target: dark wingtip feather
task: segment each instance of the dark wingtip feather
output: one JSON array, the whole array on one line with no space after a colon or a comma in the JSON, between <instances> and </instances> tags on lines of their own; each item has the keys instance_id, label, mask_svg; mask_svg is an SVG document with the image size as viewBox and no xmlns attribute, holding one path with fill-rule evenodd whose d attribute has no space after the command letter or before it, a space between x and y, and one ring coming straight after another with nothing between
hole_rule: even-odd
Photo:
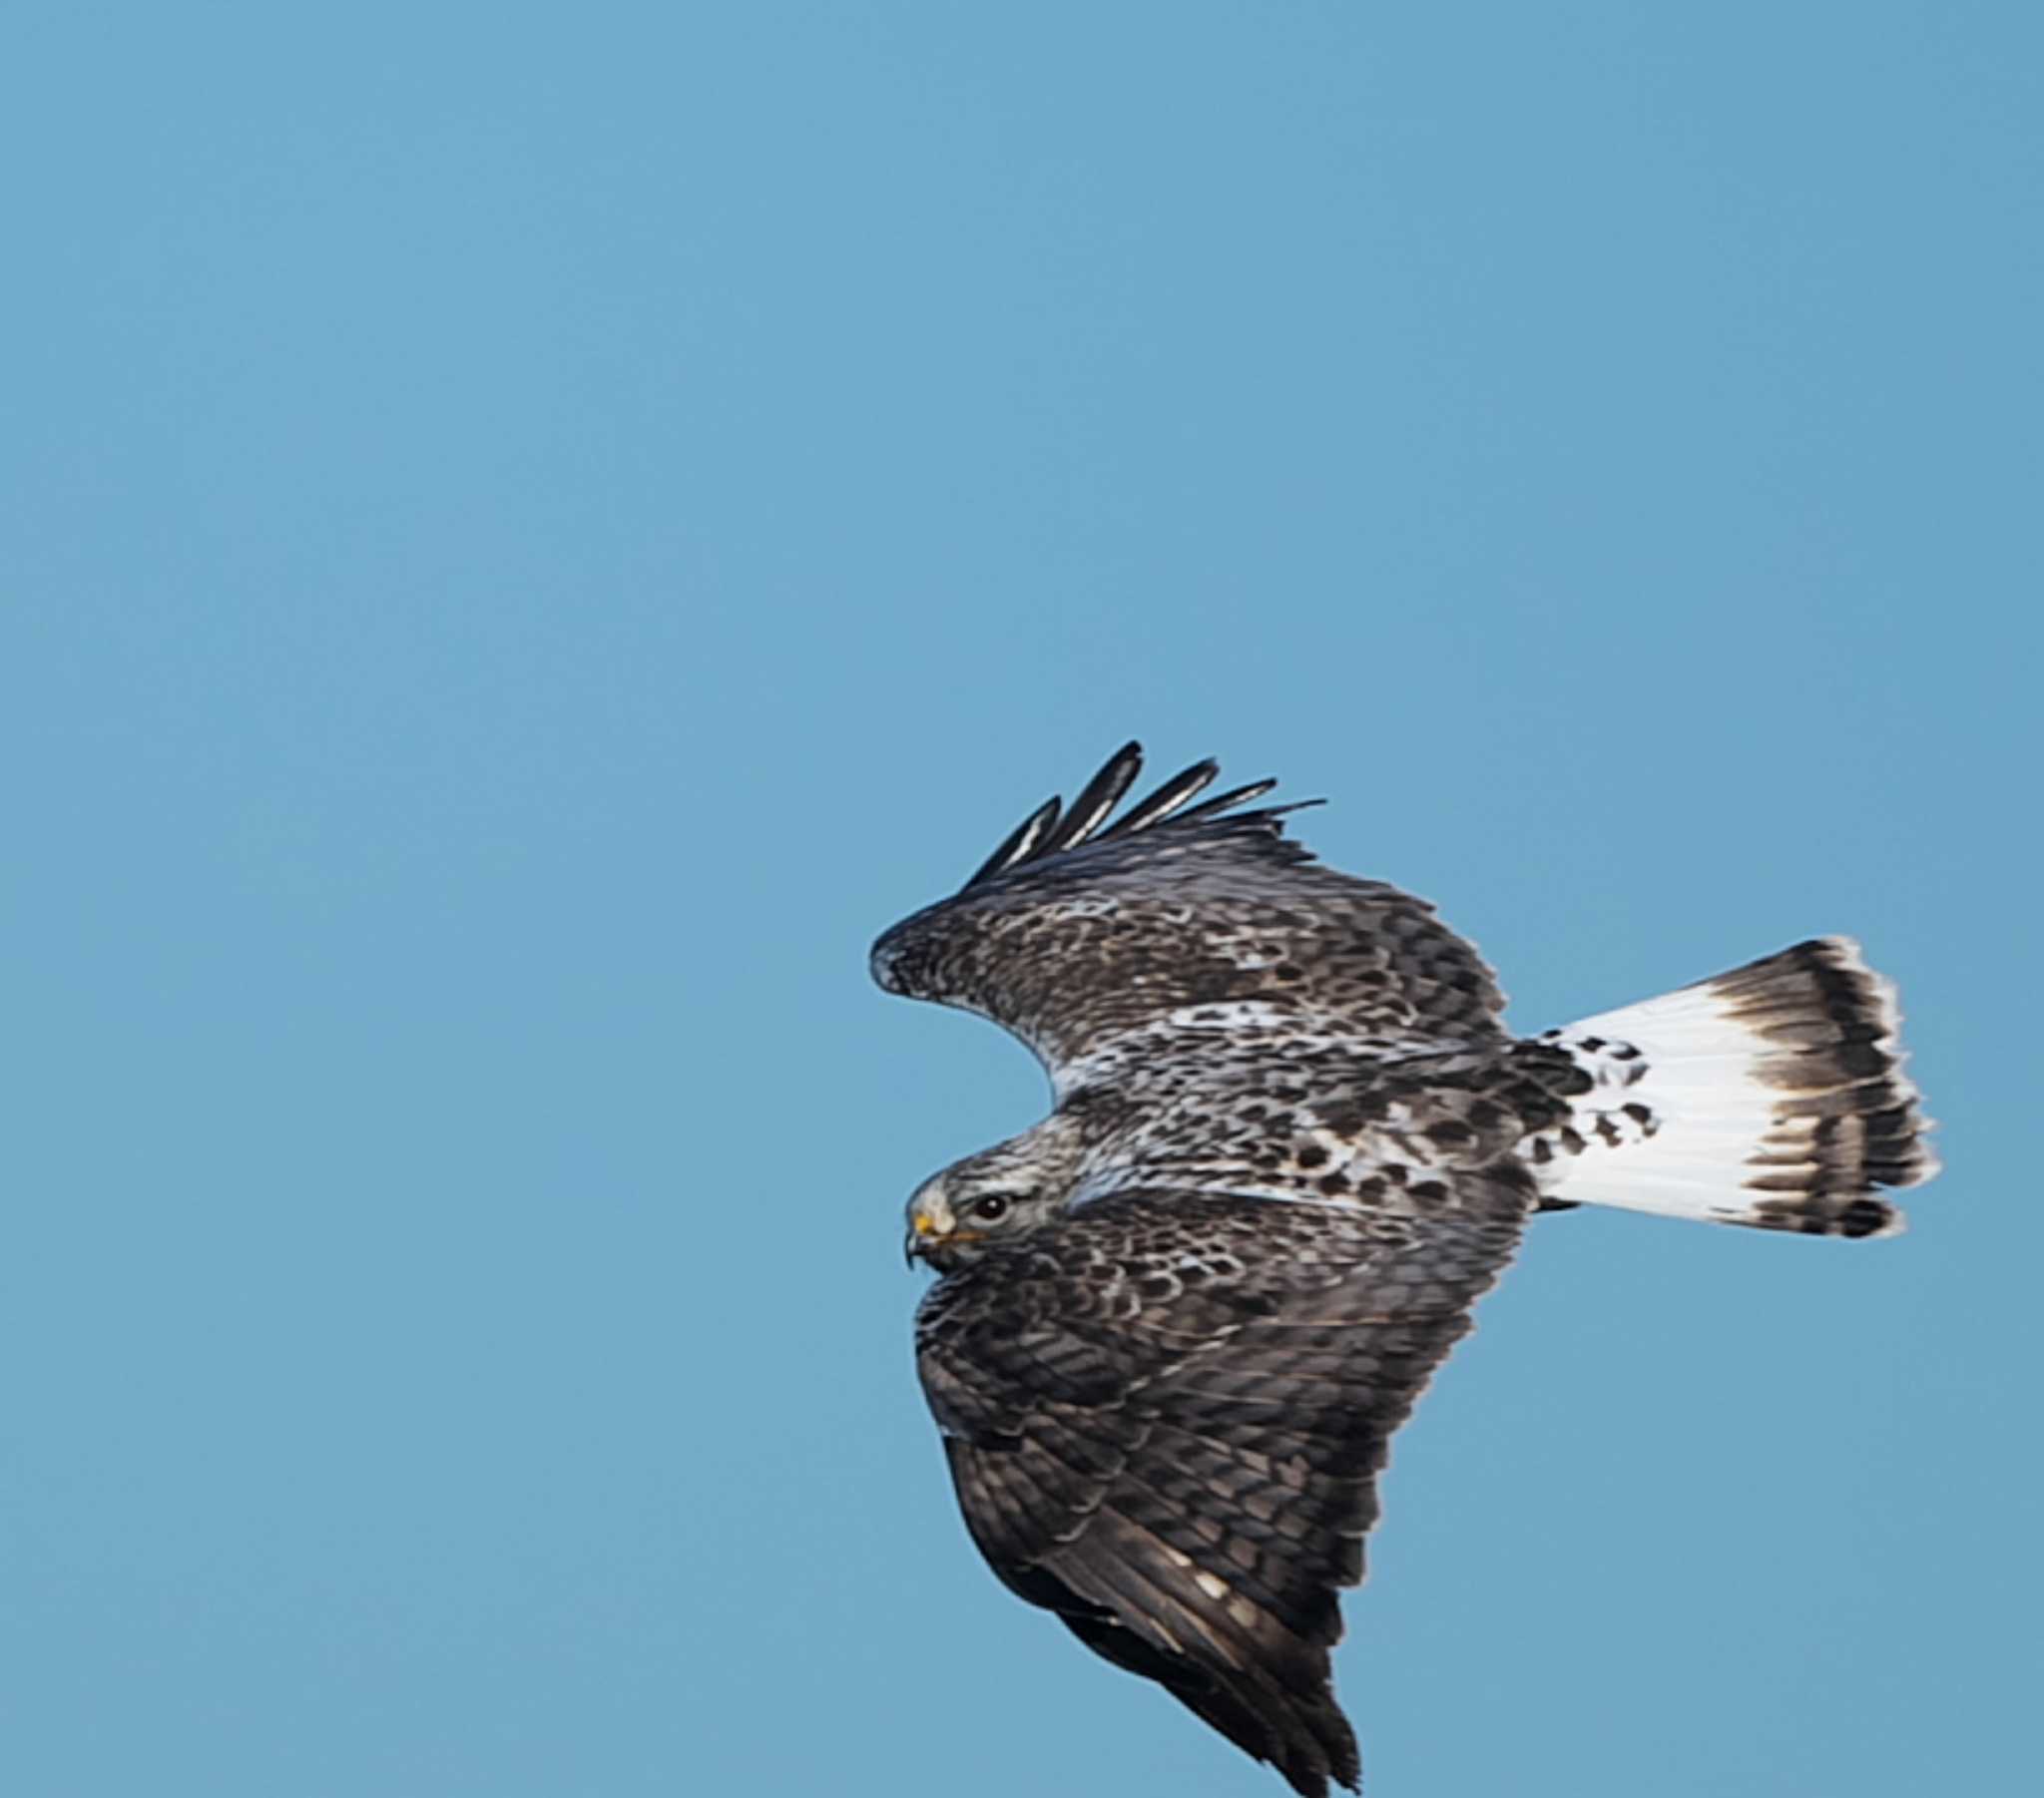
<instances>
[{"instance_id":1,"label":"dark wingtip feather","mask_svg":"<svg viewBox=\"0 0 2044 1798\"><path fill-rule=\"evenodd\" d=\"M1043 858L1060 853L1089 839L1119 803L1142 769L1143 753L1139 741L1131 740L1113 755L1075 799L1060 824L1038 847L1034 853Z\"/></svg>"},{"instance_id":2,"label":"dark wingtip feather","mask_svg":"<svg viewBox=\"0 0 2044 1798\"><path fill-rule=\"evenodd\" d=\"M1191 803L1219 776L1219 763L1205 758L1167 780L1110 824L1106 821L1136 781L1144 762L1141 744L1132 740L1113 753L1068 809L1055 797L1027 817L963 885L966 891L1026 864L1042 861L1094 844L1123 838L1137 832L1209 821L1259 798L1277 785L1276 779L1264 779L1231 790L1195 805ZM1262 810L1246 817L1273 818L1321 800L1308 800Z\"/></svg>"},{"instance_id":3,"label":"dark wingtip feather","mask_svg":"<svg viewBox=\"0 0 2044 1798\"><path fill-rule=\"evenodd\" d=\"M1102 834L1103 838L1124 836L1168 820L1182 807L1219 776L1219 763L1207 757L1163 783Z\"/></svg>"},{"instance_id":4,"label":"dark wingtip feather","mask_svg":"<svg viewBox=\"0 0 2044 1798\"><path fill-rule=\"evenodd\" d=\"M1182 824L1218 815L1263 795L1277 786L1278 782L1274 776L1230 790L1177 814L1173 821Z\"/></svg>"},{"instance_id":5,"label":"dark wingtip feather","mask_svg":"<svg viewBox=\"0 0 2044 1798\"><path fill-rule=\"evenodd\" d=\"M967 889L990 879L1014 865L1030 858L1046 833L1054 828L1061 809L1062 800L1054 795L1022 821L964 884Z\"/></svg>"}]
</instances>

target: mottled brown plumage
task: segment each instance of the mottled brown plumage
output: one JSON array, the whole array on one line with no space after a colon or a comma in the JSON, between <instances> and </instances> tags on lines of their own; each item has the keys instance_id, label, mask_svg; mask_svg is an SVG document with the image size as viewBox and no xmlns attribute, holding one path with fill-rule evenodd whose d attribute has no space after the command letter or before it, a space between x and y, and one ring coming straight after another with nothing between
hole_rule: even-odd
<instances>
[{"instance_id":1,"label":"mottled brown plumage","mask_svg":"<svg viewBox=\"0 0 2044 1798\"><path fill-rule=\"evenodd\" d=\"M1275 1762L1301 1793L1357 1779L1354 1738L1332 1698L1327 1651L1340 1632L1335 1590L1362 1577L1362 1536L1376 1517L1375 1481L1389 1438L1518 1241L1527 1195L1504 1187L1486 1211L1426 1223L1354 1210L1174 1193L1120 1194L991 1249L933 1289L918 1318L917 1357L971 1533L997 1573L1024 1597L1050 1608L1108 1658L1153 1676L1252 1754Z\"/></svg>"},{"instance_id":2,"label":"mottled brown plumage","mask_svg":"<svg viewBox=\"0 0 2044 1798\"><path fill-rule=\"evenodd\" d=\"M909 1248L941 1273L918 1315L918 1364L972 1536L1003 1580L1115 1663L1153 1679L1310 1798L1360 1779L1354 1738L1334 1699L1327 1652L1339 1634L1338 1588L1358 1581L1387 1442L1538 1210L1594 1202L1821 1235L1889 1234L1900 1215L1873 1187L1915 1184L1935 1170L1899 1048L1892 992L1844 939L1818 939L1676 993L1528 1040L1508 1035L1491 971L1420 899L1319 866L1283 833L1287 806L1242 810L1270 781L1194 804L1217 771L1201 762L1109 824L1141 765L1133 743L1108 762L1068 811L1053 799L1028 817L958 894L896 925L874 946L874 975L887 990L982 1012L1019 1035L1047 1066L1058 1103L1043 1124L931 1177L911 1200Z\"/></svg>"}]
</instances>

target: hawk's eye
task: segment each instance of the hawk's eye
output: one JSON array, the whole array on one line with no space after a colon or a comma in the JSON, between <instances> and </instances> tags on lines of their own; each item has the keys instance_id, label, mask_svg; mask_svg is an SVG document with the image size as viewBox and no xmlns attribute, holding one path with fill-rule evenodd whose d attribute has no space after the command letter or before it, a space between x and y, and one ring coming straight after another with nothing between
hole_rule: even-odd
<instances>
[{"instance_id":1,"label":"hawk's eye","mask_svg":"<svg viewBox=\"0 0 2044 1798\"><path fill-rule=\"evenodd\" d=\"M996 1194L978 1198L973 1207L973 1214L979 1219L989 1222L996 1221L1006 1213L1009 1207L1010 1201L1007 1197Z\"/></svg>"}]
</instances>

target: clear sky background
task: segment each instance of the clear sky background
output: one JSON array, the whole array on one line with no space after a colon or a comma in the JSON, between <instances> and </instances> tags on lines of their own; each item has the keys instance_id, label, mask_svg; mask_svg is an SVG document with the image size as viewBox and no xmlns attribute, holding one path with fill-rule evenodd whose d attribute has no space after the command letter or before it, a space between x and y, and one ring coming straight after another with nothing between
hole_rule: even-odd
<instances>
[{"instance_id":1,"label":"clear sky background","mask_svg":"<svg viewBox=\"0 0 2044 1798\"><path fill-rule=\"evenodd\" d=\"M635 1798L717 1792L902 1798L1276 1794L1274 1777L1000 1590L963 1538L910 1366L899 1205L924 1172L1037 1117L1042 1078L997 1031L869 988L869 938L962 878L1024 810L1139 734L1164 771L1205 754L1333 802L1304 825L1327 859L1433 896L1497 963L1527 1031L1648 995L1820 931L1851 931L1898 981L1948 1166L1898 1243L1824 1244L1586 1211L1548 1219L1397 1446L1372 1566L1336 1665L1379 1797L1855 1798L2016 1789L2033 1770L2038 1628L2038 517L2044 453L2044 14L2022 4L1220 4L66 5L6 7L0 121L9 273L0 300L0 1789L25 1798Z\"/></svg>"}]
</instances>

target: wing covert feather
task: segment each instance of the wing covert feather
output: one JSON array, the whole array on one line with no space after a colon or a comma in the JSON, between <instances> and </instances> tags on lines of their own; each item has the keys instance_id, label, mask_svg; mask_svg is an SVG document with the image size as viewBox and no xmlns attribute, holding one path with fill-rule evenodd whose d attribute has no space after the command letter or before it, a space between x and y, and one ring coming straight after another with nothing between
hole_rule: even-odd
<instances>
[{"instance_id":1,"label":"wing covert feather","mask_svg":"<svg viewBox=\"0 0 2044 1798\"><path fill-rule=\"evenodd\" d=\"M970 1533L996 1572L1020 1595L1055 1612L1104 1656L1149 1675L1308 1795L1357 1777L1353 1737L1333 1698L1327 1650L1339 1636L1338 1588L1358 1581L1388 1441L1517 1244L1523 1213L1497 1206L1418 1217L1204 1194L1145 1192L1102 1199L1009 1251L993 1251L934 1286L918 1319L918 1358Z\"/></svg>"},{"instance_id":2,"label":"wing covert feather","mask_svg":"<svg viewBox=\"0 0 2044 1798\"><path fill-rule=\"evenodd\" d=\"M1141 755L1132 743L1096 777L1064 830L1054 801L1039 810L960 893L897 923L873 946L873 976L888 991L980 1012L1011 1030L1033 1049L1065 1087L1065 1070L1117 1039L1196 1012L1252 1006L1256 1016L1300 1031L1386 1044L1502 1041L1502 993L1474 947L1440 923L1429 904L1386 884L1329 870L1283 831L1287 806L1239 811L1271 783L1256 783L1184 811L1154 804L1212 779L1212 764L1201 763L1102 831L1103 799L1126 791Z\"/></svg>"}]
</instances>

